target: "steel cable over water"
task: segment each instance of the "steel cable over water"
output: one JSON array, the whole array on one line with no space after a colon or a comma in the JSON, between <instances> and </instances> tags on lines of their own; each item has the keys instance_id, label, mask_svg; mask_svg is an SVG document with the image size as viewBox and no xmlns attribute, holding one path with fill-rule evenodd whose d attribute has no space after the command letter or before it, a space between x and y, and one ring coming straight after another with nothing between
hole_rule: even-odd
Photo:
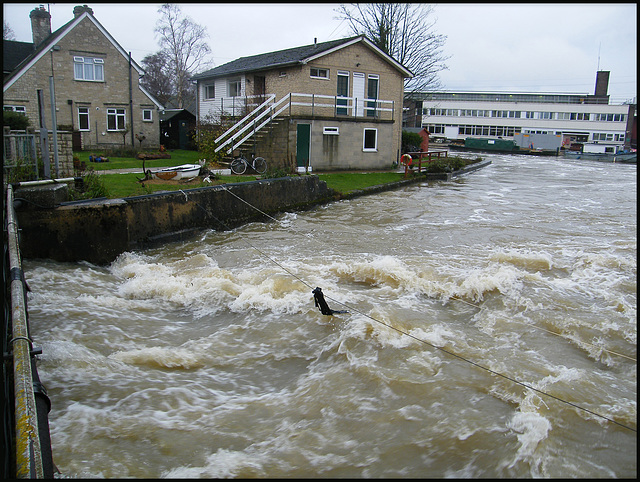
<instances>
[{"instance_id":1,"label":"steel cable over water","mask_svg":"<svg viewBox=\"0 0 640 482\"><path fill-rule=\"evenodd\" d=\"M415 340L436 349L485 371L499 377L503 378L523 387L590 414L610 422L616 425L636 433L637 429L616 421L608 417L556 396L527 384L507 375L498 372L450 351L428 342L402 330L377 319L346 303L336 300L325 294L326 298L366 317L373 321ZM313 286L278 262L270 256L247 240L240 233L240 238L248 245L262 256L280 268L288 274L309 288L313 288ZM262 211L224 186L222 188L234 197L268 218L280 224L279 220ZM197 203L195 204L222 225L225 229L230 230L228 226L214 215ZM602 349L604 351L636 361L634 358L608 350ZM318 239L312 237L310 238L294 229L286 228L299 235L302 235L312 240L319 241ZM457 297L452 298L463 302L475 307L478 307ZM559 334L543 329L543 330L555 335L562 336ZM188 198L187 194L181 190L187 200Z\"/></svg>"}]
</instances>

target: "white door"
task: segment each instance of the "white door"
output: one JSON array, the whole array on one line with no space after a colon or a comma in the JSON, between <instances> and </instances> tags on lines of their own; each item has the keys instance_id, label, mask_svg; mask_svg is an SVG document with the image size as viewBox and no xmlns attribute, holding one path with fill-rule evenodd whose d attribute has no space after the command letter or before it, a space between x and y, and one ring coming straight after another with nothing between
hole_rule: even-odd
<instances>
[{"instance_id":1,"label":"white door","mask_svg":"<svg viewBox=\"0 0 640 482\"><path fill-rule=\"evenodd\" d=\"M355 109L354 110L354 115L361 118L364 114L365 85L365 73L353 72L353 93Z\"/></svg>"}]
</instances>

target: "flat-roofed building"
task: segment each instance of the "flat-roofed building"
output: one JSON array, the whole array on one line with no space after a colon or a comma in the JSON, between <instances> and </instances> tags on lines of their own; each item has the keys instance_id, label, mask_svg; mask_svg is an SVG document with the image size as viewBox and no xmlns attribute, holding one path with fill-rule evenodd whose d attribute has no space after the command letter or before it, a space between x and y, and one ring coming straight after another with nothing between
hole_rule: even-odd
<instances>
[{"instance_id":1,"label":"flat-roofed building","mask_svg":"<svg viewBox=\"0 0 640 482\"><path fill-rule=\"evenodd\" d=\"M572 143L600 142L622 146L629 145L635 111L635 104L611 105L607 94L609 71L599 71L597 75L595 95L570 93L478 92L465 91L424 93L405 103L405 126L426 128L433 137L451 140L471 137L512 139L519 134L551 134L562 137L563 146L567 147Z\"/></svg>"}]
</instances>

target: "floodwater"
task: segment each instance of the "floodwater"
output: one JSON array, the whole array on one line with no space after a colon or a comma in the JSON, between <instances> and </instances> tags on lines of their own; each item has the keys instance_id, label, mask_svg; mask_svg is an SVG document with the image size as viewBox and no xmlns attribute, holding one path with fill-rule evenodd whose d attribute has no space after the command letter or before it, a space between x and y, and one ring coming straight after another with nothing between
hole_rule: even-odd
<instances>
[{"instance_id":1,"label":"floodwater","mask_svg":"<svg viewBox=\"0 0 640 482\"><path fill-rule=\"evenodd\" d=\"M25 260L32 337L44 349L37 369L52 401L50 423L54 460L63 478L301 478L305 477L438 478L637 478L637 166L553 158L488 154L492 165L449 182L428 182L324 206L225 231L205 231L196 239L123 255L109 266ZM349 312L326 317L316 308L311 291L320 286L331 309Z\"/></svg>"}]
</instances>

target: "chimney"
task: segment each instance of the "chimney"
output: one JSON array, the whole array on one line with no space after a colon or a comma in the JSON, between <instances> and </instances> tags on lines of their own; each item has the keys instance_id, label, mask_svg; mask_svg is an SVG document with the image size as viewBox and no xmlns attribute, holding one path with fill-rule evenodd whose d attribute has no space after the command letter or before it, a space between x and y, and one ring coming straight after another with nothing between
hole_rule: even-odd
<instances>
[{"instance_id":1,"label":"chimney","mask_svg":"<svg viewBox=\"0 0 640 482\"><path fill-rule=\"evenodd\" d=\"M597 97L606 97L607 95L610 71L597 71L597 75L594 95Z\"/></svg>"},{"instance_id":2,"label":"chimney","mask_svg":"<svg viewBox=\"0 0 640 482\"><path fill-rule=\"evenodd\" d=\"M39 7L31 11L29 17L30 15L32 30L32 40L33 38L34 49L38 47L43 41L51 35L51 14L45 9L43 5L40 5Z\"/></svg>"},{"instance_id":3,"label":"chimney","mask_svg":"<svg viewBox=\"0 0 640 482\"><path fill-rule=\"evenodd\" d=\"M81 15L85 12L87 12L91 15L93 15L93 10L85 4L86 5L78 6L74 7L73 11L74 17L75 18L79 17Z\"/></svg>"}]
</instances>

